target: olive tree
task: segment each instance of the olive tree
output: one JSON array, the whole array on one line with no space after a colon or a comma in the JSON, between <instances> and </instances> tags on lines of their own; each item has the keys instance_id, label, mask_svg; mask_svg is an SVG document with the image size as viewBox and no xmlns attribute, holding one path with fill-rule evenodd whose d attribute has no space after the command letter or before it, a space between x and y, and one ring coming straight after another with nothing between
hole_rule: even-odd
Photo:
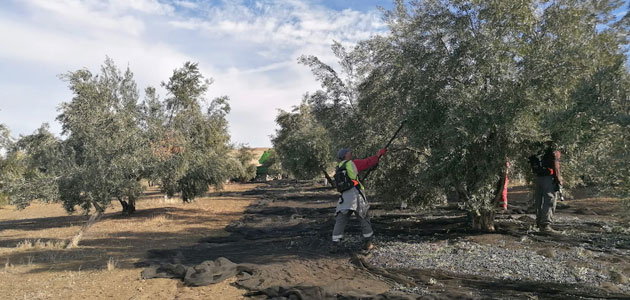
<instances>
[{"instance_id":1,"label":"olive tree","mask_svg":"<svg viewBox=\"0 0 630 300\"><path fill-rule=\"evenodd\" d=\"M235 171L231 165L229 155L232 148L229 143L230 139L226 117L230 110L227 96L216 98L209 102L205 99L205 95L212 80L204 78L199 69L198 64L187 62L182 67L175 70L167 83L163 81L162 86L167 90L168 94L164 102L164 115L166 119L163 126L164 131L160 139L156 141L156 153L159 157L156 169L162 190L171 196L178 192L181 193L183 201L187 202L206 193L210 185L221 187L224 182L232 177Z\"/></svg>"},{"instance_id":2,"label":"olive tree","mask_svg":"<svg viewBox=\"0 0 630 300\"><path fill-rule=\"evenodd\" d=\"M276 133L272 140L274 148L280 159L282 165L290 174L299 179L312 179L323 173L331 185L335 185L327 173L327 169L334 157L331 153L330 139L327 132L322 125L318 123L310 111L310 107L306 104L302 104L291 112L281 111L276 118L276 122L280 128L276 130Z\"/></svg>"},{"instance_id":3,"label":"olive tree","mask_svg":"<svg viewBox=\"0 0 630 300\"><path fill-rule=\"evenodd\" d=\"M7 170L6 163L7 163L6 158L6 153L7 149L11 142L10 137L10 133L4 124L0 124L0 178L6 178L6 168ZM0 179L0 204L7 202L7 198L3 191L3 187L5 183L5 179Z\"/></svg>"},{"instance_id":4,"label":"olive tree","mask_svg":"<svg viewBox=\"0 0 630 300\"><path fill-rule=\"evenodd\" d=\"M399 2L396 10L385 13L392 33L376 56L380 57L370 78L364 82L366 100L374 107L381 101L372 95L384 96L392 101L388 105L407 107L409 120L408 144L422 153L421 163L427 164L419 179L426 184L456 190L464 207L470 210L474 227L492 230L492 200L498 192L496 182L504 171L506 158L511 158L524 170L524 157L539 150L541 143L550 139L566 151L565 156L575 158L596 142L586 134L598 134L601 130L580 122L587 114L590 119L603 114L595 111L580 113L586 107L603 107L623 96L618 82L626 71L621 67L623 60L614 30L598 30L597 26L607 21L617 4L607 1L583 3L574 1L528 2L524 5L497 1L422 1L414 4L409 8ZM603 76L607 77L612 88L599 97L584 91L585 84ZM589 162L569 159L565 165L570 185L577 174L577 166Z\"/></svg>"},{"instance_id":5,"label":"olive tree","mask_svg":"<svg viewBox=\"0 0 630 300\"><path fill-rule=\"evenodd\" d=\"M0 167L2 174L0 189L8 198L8 203L14 205L19 209L23 209L36 199L48 203L57 201L59 195L57 181L65 166L65 160L62 141L48 131L48 125L44 124L33 134L21 137L14 143L7 147L6 154L2 159Z\"/></svg>"},{"instance_id":6,"label":"olive tree","mask_svg":"<svg viewBox=\"0 0 630 300\"><path fill-rule=\"evenodd\" d=\"M140 180L144 170L143 156L147 143L142 129L139 125L141 119L139 103L139 93L131 71L121 72L111 59L107 58L99 74L95 75L88 70L84 69L64 74L60 77L67 81L74 95L71 101L63 103L60 108L61 113L57 119L62 124L62 134L67 137L64 143L67 148L66 157L71 161L59 179L59 187L60 197L67 211L73 212L77 206L88 212L93 207L99 215L109 206L112 199L118 199L122 206L124 213L134 213L135 203L143 191Z\"/></svg>"},{"instance_id":7,"label":"olive tree","mask_svg":"<svg viewBox=\"0 0 630 300\"><path fill-rule=\"evenodd\" d=\"M236 172L233 178L241 182L246 182L255 178L256 176L256 164L251 162L255 160L255 156L251 148L246 145L240 145L236 150L236 151L233 155L237 163L238 172Z\"/></svg>"},{"instance_id":8,"label":"olive tree","mask_svg":"<svg viewBox=\"0 0 630 300\"><path fill-rule=\"evenodd\" d=\"M0 124L0 150L5 151L6 151L9 146L11 143L10 131L9 130L4 124Z\"/></svg>"},{"instance_id":9,"label":"olive tree","mask_svg":"<svg viewBox=\"0 0 630 300\"><path fill-rule=\"evenodd\" d=\"M539 150L544 141L552 140L571 158L593 156L591 149L612 135L623 136L620 123L607 121L611 113L619 114L619 102L628 98L622 83L627 74L618 36L627 36L627 28L613 24L612 13L621 4L616 1L581 2L575 1L528 1L518 4L507 1L426 1L408 4L397 1L395 9L384 13L391 33L361 42L351 52L340 51L336 44L333 49L348 80L342 80L332 68L311 57L308 61L324 88L309 99L318 120L338 144L344 130L353 136L341 139L363 144L363 149L374 147L404 119L408 120L406 129L376 176L371 184L379 194L398 200L407 200L424 203L443 198L450 189L456 191L463 207L469 211L473 227L493 231L493 200L500 191L496 186L505 171L505 160L511 159L517 169L526 172L525 157ZM575 184L581 165L594 164L592 159L569 160L565 162L569 186ZM600 152L601 156L610 158L612 154ZM355 90L351 94L343 89Z\"/></svg>"}]
</instances>

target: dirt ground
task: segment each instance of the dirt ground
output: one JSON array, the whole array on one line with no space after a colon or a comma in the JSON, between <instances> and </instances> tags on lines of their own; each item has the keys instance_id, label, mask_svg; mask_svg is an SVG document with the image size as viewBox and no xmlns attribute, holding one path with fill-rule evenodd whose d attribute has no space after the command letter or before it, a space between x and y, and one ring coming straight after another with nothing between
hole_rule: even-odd
<instances>
[{"instance_id":1,"label":"dirt ground","mask_svg":"<svg viewBox=\"0 0 630 300\"><path fill-rule=\"evenodd\" d=\"M242 299L244 291L229 284L235 280L228 280L212 286L189 288L176 281L167 279L140 280L141 269L133 265L143 258L149 249L162 249L178 247L196 243L201 237L224 236L228 234L224 229L230 222L239 219L244 211L253 201L252 197L243 196L242 192L257 187L253 184L240 185L228 185L223 193L214 193L209 197L201 198L190 204L184 204L178 199L167 199L154 188L148 190L146 194L137 204L137 213L129 217L120 215L120 205L114 202L102 219L89 229L77 249L63 249L63 243L77 233L87 217L79 214L69 216L60 205L34 204L20 212L11 206L0 207L0 294L2 299Z\"/></svg>"},{"instance_id":2,"label":"dirt ground","mask_svg":"<svg viewBox=\"0 0 630 300\"><path fill-rule=\"evenodd\" d=\"M226 229L231 235L227 237L203 239L199 244L176 248L150 250L143 264L173 263L173 258L180 256L184 265L195 265L207 260L225 257L236 263L256 265L257 271L236 281L234 285L244 288L264 299L280 296L289 297L286 291L301 293L301 299L595 299L630 299L628 280L630 273L630 235L619 200L596 197L585 190L574 191L574 199L559 203L554 226L560 233L553 235L540 234L534 227L534 215L526 212L532 198L525 186L510 187L510 210L496 216L496 233L472 232L467 225L466 213L459 210L452 203L429 210L393 210L373 199L371 211L377 249L368 255L361 254L359 229L356 221L350 223L340 253L328 254L336 196L334 192L306 182L270 182L246 193L258 198L245 212L242 218L231 223Z\"/></svg>"},{"instance_id":3,"label":"dirt ground","mask_svg":"<svg viewBox=\"0 0 630 300\"><path fill-rule=\"evenodd\" d=\"M340 253L330 254L328 250L334 215L335 192L308 182L276 181L264 184L230 185L227 190L186 205L176 200L166 200L153 189L138 204L137 215L130 217L122 217L116 204L87 234L79 248L68 250L58 248L60 243L74 235L85 220L86 216L67 216L60 207L53 205L35 205L19 213L10 207L0 208L0 262L6 262L0 273L0 294L9 299L105 298L124 299L267 299L300 295L304 299L630 299L630 234L623 209L617 199L596 197L587 190L574 190L574 199L559 203L554 227L561 232L552 236L539 234L533 227L533 215L526 212L531 196L525 186L512 186L509 191L510 210L496 217L497 232L491 234L469 231L465 213L449 205L421 211L390 209L373 198L371 211L377 249L368 255L360 253L360 229L356 221L350 222ZM139 279L143 267L167 264L194 266L223 256L238 264L253 266L254 270L214 285L188 288L178 279ZM539 280L536 267L553 266L548 280ZM108 262L117 266L108 271Z\"/></svg>"}]
</instances>

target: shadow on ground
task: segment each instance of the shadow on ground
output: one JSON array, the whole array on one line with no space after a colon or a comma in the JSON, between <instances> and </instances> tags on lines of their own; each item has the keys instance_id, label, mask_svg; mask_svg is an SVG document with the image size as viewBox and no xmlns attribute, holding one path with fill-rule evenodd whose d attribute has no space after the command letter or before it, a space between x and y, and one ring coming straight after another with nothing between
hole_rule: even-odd
<instances>
[{"instance_id":1,"label":"shadow on ground","mask_svg":"<svg viewBox=\"0 0 630 300\"><path fill-rule=\"evenodd\" d=\"M7 266L29 266L28 273L38 273L52 271L102 270L107 268L107 262L111 258L117 262L117 268L130 269L145 255L147 250L191 244L191 237L216 236L226 236L223 226L213 225L215 229L203 227L203 224L226 224L236 216L241 217L241 212L213 212L205 214L205 207L201 208L193 204L189 205L165 206L154 208L139 208L134 215L123 215L119 212L106 213L85 235L78 248L65 249L68 234L74 235L87 220L87 216L79 215L35 218L16 220L0 220L0 233L4 236L0 241L0 261ZM134 230L137 226L142 226L143 230ZM102 226L105 222L111 229ZM58 235L54 231L64 231ZM252 201L250 200L233 200L237 201ZM96 226L101 228L95 232ZM64 238L49 238L59 236ZM29 236L28 240L23 236ZM37 236L49 236L43 238ZM193 242L197 239L192 237Z\"/></svg>"},{"instance_id":2,"label":"shadow on ground","mask_svg":"<svg viewBox=\"0 0 630 300\"><path fill-rule=\"evenodd\" d=\"M358 222L351 222L347 230L348 240L342 253L333 255L327 251L334 220L334 206L337 196L334 191L304 182L274 182L245 193L259 198L246 211L244 216L227 227L230 236L202 238L199 244L169 249L157 249L148 251L146 259L136 265L141 266L164 263L178 263L193 265L223 257L240 264L255 264L265 270L264 275L270 277L274 274L286 274L273 279L260 277L261 282L268 280L270 284L260 284L260 289L276 284L289 284L294 281L288 274L312 273L324 276L340 273L337 268L343 266L347 276L359 278L371 276L395 289L406 285L405 293L397 294L402 299L484 299L488 298L507 299L545 299L594 298L627 299L630 295L591 286L545 282L500 280L495 278L451 273L437 270L385 269L370 266L362 256L356 254L360 242ZM377 235L384 240L409 241L451 241L459 238L482 237L486 234L468 230L466 214L450 206L421 212L386 210L379 203L373 203L371 211L373 226ZM609 234L597 229L597 221L558 222L559 229L565 226L581 232L579 236L555 237L536 235L531 233L532 217L512 212L497 217L497 234L517 238L528 237L538 242L541 247L564 247L585 246L597 251L614 251L630 238L627 234ZM526 188L513 189L512 204L527 208L529 196ZM384 295L374 290L371 295L378 295L375 299ZM413 288L418 288L423 293L413 293ZM343 287L336 287L336 291L344 292ZM567 204L566 212L573 213ZM434 285L436 279L441 285Z\"/></svg>"}]
</instances>

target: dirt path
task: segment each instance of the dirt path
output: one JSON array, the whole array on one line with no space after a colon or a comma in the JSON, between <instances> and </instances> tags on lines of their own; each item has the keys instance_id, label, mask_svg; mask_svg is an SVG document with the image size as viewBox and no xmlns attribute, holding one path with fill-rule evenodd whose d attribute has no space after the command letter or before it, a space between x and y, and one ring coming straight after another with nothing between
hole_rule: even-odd
<instances>
[{"instance_id":1,"label":"dirt path","mask_svg":"<svg viewBox=\"0 0 630 300\"><path fill-rule=\"evenodd\" d=\"M63 242L73 236L88 218L80 215L68 216L59 205L34 204L23 211L17 211L13 206L0 207L0 298L5 299L230 299L242 299L244 291L231 285L232 279L212 286L189 288L176 281L166 279L140 280L141 269L134 266L139 260L143 259L149 249L167 249L195 244L201 237L229 235L224 228L233 221L242 218L243 211L255 201L255 196L242 196L243 192L253 189L258 185L247 184L243 185L228 185L223 193L214 193L191 204L183 204L180 199L166 199L153 188L138 203L137 213L130 217L122 216L117 202L107 210L105 216L88 231L78 248L69 250L63 248Z\"/></svg>"},{"instance_id":2,"label":"dirt path","mask_svg":"<svg viewBox=\"0 0 630 300\"><path fill-rule=\"evenodd\" d=\"M236 263L255 264L257 273L238 279L234 284L262 297L280 295L285 291L294 289L311 298L416 299L630 299L630 288L624 278L630 272L628 254L624 246L630 239L628 232L618 232L623 226L618 217L608 215L597 206L610 210L613 200L605 199L596 201L583 199L565 204L558 212L556 226L564 232L556 236L543 236L531 231L532 216L513 213L498 216L496 234L481 234L467 230L465 214L448 206L421 212L385 210L377 203L373 203L372 220L377 236L375 241L378 250L367 256L357 255L360 244L358 223L351 221L341 254L332 255L327 252L333 221L335 192L305 183L274 182L247 193L258 198L246 211L245 216L226 227L231 236L203 238L198 245L149 251L147 259L138 265L170 263L178 256L185 265L195 265L207 260L225 257ZM525 207L529 198L521 187L513 190L512 204ZM578 214L586 208L598 215ZM608 206L601 205L602 200L610 202ZM614 278L613 273L623 277Z\"/></svg>"},{"instance_id":3,"label":"dirt path","mask_svg":"<svg viewBox=\"0 0 630 300\"><path fill-rule=\"evenodd\" d=\"M58 244L72 236L87 219L83 216L67 216L59 207L52 205L35 205L20 213L6 207L0 209L0 262L6 262L0 273L0 294L6 299L102 299L243 299L250 296L259 299L300 294L308 299L630 299L630 285L626 282L630 272L630 233L618 215L618 203L613 199L596 199L585 194L559 208L555 226L563 232L556 236L544 236L532 231L532 215L517 213L520 207L526 207L529 197L524 188L511 189L510 200L516 209L497 218L497 234L484 234L467 231L465 213L448 206L419 212L384 209L379 203L372 203L372 222L375 229L377 250L366 256L356 255L361 243L357 221L349 223L341 254L328 254L336 197L335 192L306 183L281 182L258 185L232 185L227 190L187 205L165 199L154 191L140 201L138 213L132 217L121 217L117 207L108 211L104 219L93 227L79 249L67 250L58 248ZM236 263L255 266L255 271L214 285L187 288L180 280L168 279L140 280L140 272L146 266L165 263L174 263L192 266L224 256ZM110 261L116 266L110 271L107 266Z\"/></svg>"},{"instance_id":4,"label":"dirt path","mask_svg":"<svg viewBox=\"0 0 630 300\"><path fill-rule=\"evenodd\" d=\"M243 218L230 224L226 229L232 234L228 237L211 237L202 239L198 245L166 250L150 250L146 261L139 264L143 266L162 263L172 263L174 257L182 257L181 262L186 265L195 265L205 261L225 257L236 263L255 264L257 271L252 277L238 280L236 285L251 291L259 291L267 289L289 289L297 287L321 288L323 293L331 295L376 295L388 292L392 287L377 276L351 263L348 254L332 255L328 254L328 243L334 206L330 206L336 196L327 189L313 188L310 184L280 183L275 182L248 193L260 198L247 209Z\"/></svg>"}]
</instances>

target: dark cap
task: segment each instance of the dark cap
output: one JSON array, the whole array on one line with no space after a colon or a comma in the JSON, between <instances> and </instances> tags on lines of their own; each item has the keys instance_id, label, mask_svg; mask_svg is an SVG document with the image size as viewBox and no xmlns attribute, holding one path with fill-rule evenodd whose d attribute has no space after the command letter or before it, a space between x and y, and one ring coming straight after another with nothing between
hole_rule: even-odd
<instances>
[{"instance_id":1,"label":"dark cap","mask_svg":"<svg viewBox=\"0 0 630 300\"><path fill-rule=\"evenodd\" d=\"M350 152L350 149L345 148L347 149L342 149L338 151L338 155L337 156L339 160L344 160L347 153Z\"/></svg>"}]
</instances>

